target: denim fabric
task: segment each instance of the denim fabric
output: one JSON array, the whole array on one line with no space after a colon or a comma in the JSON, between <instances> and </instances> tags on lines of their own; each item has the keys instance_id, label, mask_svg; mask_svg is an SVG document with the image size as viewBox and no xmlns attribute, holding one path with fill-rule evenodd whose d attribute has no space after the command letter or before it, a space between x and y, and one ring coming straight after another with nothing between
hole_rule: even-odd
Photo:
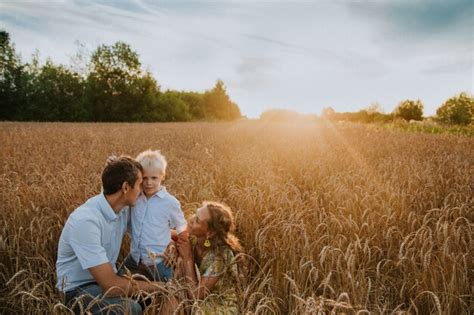
<instances>
[{"instance_id":1,"label":"denim fabric","mask_svg":"<svg viewBox=\"0 0 474 315\"><path fill-rule=\"evenodd\" d=\"M169 281L173 277L173 273L172 268L167 266L162 260L154 265L146 265L147 276L152 279L151 280L165 282ZM131 255L128 255L124 262L124 266L128 269L133 273L143 273L143 270L140 269L137 262L135 261ZM123 273L123 270L119 271Z\"/></svg>"},{"instance_id":2,"label":"denim fabric","mask_svg":"<svg viewBox=\"0 0 474 315\"><path fill-rule=\"evenodd\" d=\"M85 314L89 312L93 314L105 314L126 315L124 314L138 315L142 315L142 308L139 303L129 298L121 297L114 297L102 298L102 290L96 282L82 285L65 293L65 304L71 308L74 312L74 314Z\"/></svg>"}]
</instances>

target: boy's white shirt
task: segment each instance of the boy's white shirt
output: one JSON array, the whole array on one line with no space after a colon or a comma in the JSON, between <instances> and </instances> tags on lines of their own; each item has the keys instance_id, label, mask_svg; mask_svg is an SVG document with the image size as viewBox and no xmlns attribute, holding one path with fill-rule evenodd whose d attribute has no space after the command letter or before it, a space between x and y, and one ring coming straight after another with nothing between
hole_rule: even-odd
<instances>
[{"instance_id":1,"label":"boy's white shirt","mask_svg":"<svg viewBox=\"0 0 474 315\"><path fill-rule=\"evenodd\" d=\"M135 261L150 265L162 261L162 255L171 240L171 234L170 229L175 228L178 234L186 230L187 224L179 202L176 198L167 192L165 187L161 186L160 190L149 198L146 197L144 193L141 193L135 205L131 210L131 249L130 254Z\"/></svg>"}]
</instances>

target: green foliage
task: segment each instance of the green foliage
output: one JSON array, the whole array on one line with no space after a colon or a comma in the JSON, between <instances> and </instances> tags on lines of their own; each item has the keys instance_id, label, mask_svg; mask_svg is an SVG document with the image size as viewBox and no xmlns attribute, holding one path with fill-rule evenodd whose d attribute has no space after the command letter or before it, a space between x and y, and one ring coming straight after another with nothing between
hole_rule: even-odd
<instances>
[{"instance_id":1,"label":"green foliage","mask_svg":"<svg viewBox=\"0 0 474 315\"><path fill-rule=\"evenodd\" d=\"M206 112L204 102L204 95L200 93L194 92L180 92L177 94L179 98L189 106L189 112L193 120L202 120L206 119Z\"/></svg>"},{"instance_id":2,"label":"green foliage","mask_svg":"<svg viewBox=\"0 0 474 315\"><path fill-rule=\"evenodd\" d=\"M52 63L49 59L44 66L40 68L37 73L31 73L29 88L30 94L26 111L24 117L31 120L50 121L85 121L89 117L83 103L84 89L84 84L82 80L76 73L72 72L61 65L57 66Z\"/></svg>"},{"instance_id":3,"label":"green foliage","mask_svg":"<svg viewBox=\"0 0 474 315\"><path fill-rule=\"evenodd\" d=\"M27 95L26 91L27 81L27 74L25 70L25 66L21 63L20 57L16 53L14 46L10 41L10 35L5 31L0 30L0 98L2 105L0 108L0 119L11 120L15 119L20 114L20 108L21 104L25 103Z\"/></svg>"},{"instance_id":4,"label":"green foliage","mask_svg":"<svg viewBox=\"0 0 474 315\"><path fill-rule=\"evenodd\" d=\"M204 108L204 112L206 116L212 119L219 120L232 120L240 118L241 116L240 110L236 104L232 102L227 94L224 84L222 80L217 80L216 84L213 89L205 92L203 98Z\"/></svg>"},{"instance_id":5,"label":"green foliage","mask_svg":"<svg viewBox=\"0 0 474 315\"><path fill-rule=\"evenodd\" d=\"M461 125L448 125L440 124L435 121L428 119L422 122L409 123L402 119L399 119L389 123L373 125L377 128L382 128L392 130L402 131L409 132L418 132L436 134L451 134L469 136L474 136L474 125L463 126Z\"/></svg>"},{"instance_id":6,"label":"green foliage","mask_svg":"<svg viewBox=\"0 0 474 315\"><path fill-rule=\"evenodd\" d=\"M399 103L399 104L395 109L393 113L395 117L399 117L404 119L407 121L414 120L418 120L418 121L423 119L423 105L420 100L412 101L414 100L406 100Z\"/></svg>"},{"instance_id":7,"label":"green foliage","mask_svg":"<svg viewBox=\"0 0 474 315\"><path fill-rule=\"evenodd\" d=\"M133 51L130 46L122 42L118 42L110 46L100 45L92 55L91 60L90 72L86 81L87 102L92 120L97 121L140 121L145 114L143 110L149 109L149 104L144 104L144 100L149 102L154 100L154 97L158 91L158 87L149 73L142 72L138 54Z\"/></svg>"},{"instance_id":8,"label":"green foliage","mask_svg":"<svg viewBox=\"0 0 474 315\"><path fill-rule=\"evenodd\" d=\"M450 124L468 125L474 122L474 100L473 96L465 92L459 94L449 99L441 106L437 110L437 116L439 120L445 123Z\"/></svg>"},{"instance_id":9,"label":"green foliage","mask_svg":"<svg viewBox=\"0 0 474 315\"><path fill-rule=\"evenodd\" d=\"M126 43L120 41L112 45L100 45L89 58L89 54L85 55L83 45L73 61L74 65L70 67L55 64L50 60L41 66L36 55L30 63L23 63L11 43L9 33L0 29L0 120L73 121L132 121L136 122L212 120L234 120L242 117L239 107L230 99L223 81L218 79L213 88L202 93L185 91L171 91L161 92L158 84L152 74L142 69L138 54ZM423 108L421 101L405 100L399 104L392 114L384 114L377 103L372 104L365 109L357 112L338 113L331 107L324 108L320 117L329 120L348 121L366 123L389 123L395 118L401 118L407 121L414 120L422 120ZM472 124L474 120L474 97L467 93L462 93L447 100L437 111L437 118L444 123L464 125ZM317 120L316 116L307 117L296 113L277 110L264 112L260 118L264 120L282 121L295 120Z\"/></svg>"},{"instance_id":10,"label":"green foliage","mask_svg":"<svg viewBox=\"0 0 474 315\"><path fill-rule=\"evenodd\" d=\"M34 56L30 64L23 64L17 55L6 31L0 31L0 98L2 105L0 109L0 120L72 121L131 121L136 122L210 120L233 120L241 117L239 107L229 99L223 81L218 80L214 88L203 93L171 91L161 92L158 83L149 72L142 70L138 54L126 43L118 42L112 45L100 45L92 54L90 58L81 49L72 61L72 67L55 65L50 59L41 67L38 57Z\"/></svg>"},{"instance_id":11,"label":"green foliage","mask_svg":"<svg viewBox=\"0 0 474 315\"><path fill-rule=\"evenodd\" d=\"M160 113L161 121L190 121L192 117L189 110L189 106L180 96L180 92L172 91L167 91L164 93L160 94L157 103L158 112Z\"/></svg>"},{"instance_id":12,"label":"green foliage","mask_svg":"<svg viewBox=\"0 0 474 315\"><path fill-rule=\"evenodd\" d=\"M378 111L368 109L364 110L361 110L357 112L346 112L340 113L336 112L330 107L323 109L322 118L327 120L342 121L348 121L352 122L367 123L388 122L392 120L393 116L390 114L385 114Z\"/></svg>"}]
</instances>

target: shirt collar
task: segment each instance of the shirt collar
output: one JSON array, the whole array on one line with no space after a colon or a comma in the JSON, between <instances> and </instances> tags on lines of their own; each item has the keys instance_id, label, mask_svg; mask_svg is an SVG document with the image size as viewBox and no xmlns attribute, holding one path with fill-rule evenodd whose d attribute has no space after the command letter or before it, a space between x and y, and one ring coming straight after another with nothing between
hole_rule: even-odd
<instances>
[{"instance_id":1,"label":"shirt collar","mask_svg":"<svg viewBox=\"0 0 474 315\"><path fill-rule=\"evenodd\" d=\"M160 191L157 192L156 195L161 198L165 197L166 193L167 192L165 187L163 186L161 186Z\"/></svg>"},{"instance_id":2,"label":"shirt collar","mask_svg":"<svg viewBox=\"0 0 474 315\"><path fill-rule=\"evenodd\" d=\"M104 193L101 193L99 199L99 206L102 214L109 222L112 221L116 220L118 216L117 215L110 205L105 196Z\"/></svg>"},{"instance_id":3,"label":"shirt collar","mask_svg":"<svg viewBox=\"0 0 474 315\"><path fill-rule=\"evenodd\" d=\"M160 198L166 197L165 196L167 192L166 188L163 186L161 186L160 190L153 195L152 197L156 196ZM145 194L142 191L141 195L146 198Z\"/></svg>"}]
</instances>

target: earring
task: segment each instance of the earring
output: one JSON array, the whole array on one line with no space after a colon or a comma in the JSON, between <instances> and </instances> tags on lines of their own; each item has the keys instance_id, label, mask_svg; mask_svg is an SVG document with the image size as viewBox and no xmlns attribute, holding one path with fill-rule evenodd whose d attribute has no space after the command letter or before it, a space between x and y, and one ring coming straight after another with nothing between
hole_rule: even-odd
<instances>
[{"instance_id":1,"label":"earring","mask_svg":"<svg viewBox=\"0 0 474 315\"><path fill-rule=\"evenodd\" d=\"M208 248L211 247L211 243L209 239L206 239L204 243L204 247Z\"/></svg>"}]
</instances>

